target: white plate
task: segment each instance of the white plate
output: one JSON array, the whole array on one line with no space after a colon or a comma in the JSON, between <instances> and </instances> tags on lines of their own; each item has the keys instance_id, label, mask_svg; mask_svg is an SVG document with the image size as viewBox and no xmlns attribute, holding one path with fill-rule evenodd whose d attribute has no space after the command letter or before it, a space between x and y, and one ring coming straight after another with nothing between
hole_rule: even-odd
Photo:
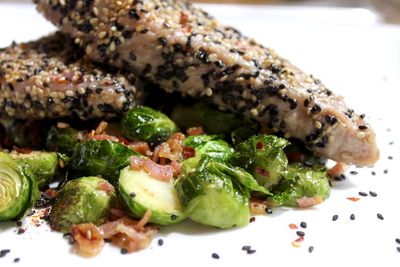
<instances>
[{"instance_id":1,"label":"white plate","mask_svg":"<svg viewBox=\"0 0 400 267\"><path fill-rule=\"evenodd\" d=\"M206 9L225 22L238 27L246 34L275 49L298 65L320 77L327 85L346 97L348 103L360 113L366 113L377 133L382 158L373 168L355 169L359 175L349 175L345 181L335 183L329 200L315 208L300 210L283 208L275 210L272 215L257 217L255 222L242 229L219 231L187 222L171 227L165 227L155 238L148 250L128 255L121 255L118 249L107 245L99 257L91 259L83 259L69 252L70 247L60 234L52 232L45 226L35 227L29 218L24 221L25 234L17 235L14 223L0 223L0 249L11 249L11 253L0 259L0 266L14 266L13 258L20 257L19 266L59 265L80 266L106 266L122 264L129 266L139 265L192 266L253 266L275 266L341 266L382 264L386 266L398 266L400 256L395 239L400 237L400 213L398 209L400 184L399 122L397 109L400 105L397 93L400 88L400 28L395 26L379 25L373 13L362 9L289 8L279 7L243 7L206 5ZM36 38L53 30L52 26L36 13L32 5L0 4L0 46L7 46L12 40L25 41ZM305 239L298 248L292 246L291 242L297 238L296 231L289 228L290 223L298 224L302 221L307 222ZM378 197L363 197L357 202L348 201L347 197L358 197L358 191L377 191ZM249 256L241 249L243 245L251 245L257 252ZM157 238L164 238L164 246L157 245ZM210 256L215 252L221 256L217 261ZM340 218L334 223L331 218L336 213ZM384 220L377 219L377 213L384 215ZM309 254L308 247L314 245L314 251ZM354 221L349 218L352 213L357 217ZM376 172L375 176L371 175L372 170Z\"/></svg>"}]
</instances>

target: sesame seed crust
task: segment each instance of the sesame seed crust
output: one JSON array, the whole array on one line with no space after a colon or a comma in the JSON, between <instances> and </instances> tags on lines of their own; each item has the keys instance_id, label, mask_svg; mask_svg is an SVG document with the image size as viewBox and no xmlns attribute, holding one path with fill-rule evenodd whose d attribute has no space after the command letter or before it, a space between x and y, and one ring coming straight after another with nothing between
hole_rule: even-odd
<instances>
[{"instance_id":1,"label":"sesame seed crust","mask_svg":"<svg viewBox=\"0 0 400 267\"><path fill-rule=\"evenodd\" d=\"M205 99L222 109L242 113L262 123L275 132L282 133L287 137L295 137L303 140L309 149L322 156L338 161L363 165L373 164L380 156L375 140L375 134L362 117L346 106L341 96L335 94L314 77L303 72L270 49L243 35L235 29L221 24L214 19L206 12L186 2L178 0L121 0L117 1L107 0L76 1L58 0L35 0L39 10L63 31L73 36L75 43L85 48L88 57L95 61L104 63L123 70L127 73L132 72L137 73L143 79L156 84L168 92L178 91L185 95Z\"/></svg>"},{"instance_id":2,"label":"sesame seed crust","mask_svg":"<svg viewBox=\"0 0 400 267\"><path fill-rule=\"evenodd\" d=\"M84 60L84 52L74 44L72 39L59 32L52 35L30 43L13 44L9 47L0 50L0 115L22 119L34 119L68 117L77 117L82 119L101 118L109 118L121 115L126 110L140 102L143 94L123 76L106 73Z\"/></svg>"}]
</instances>

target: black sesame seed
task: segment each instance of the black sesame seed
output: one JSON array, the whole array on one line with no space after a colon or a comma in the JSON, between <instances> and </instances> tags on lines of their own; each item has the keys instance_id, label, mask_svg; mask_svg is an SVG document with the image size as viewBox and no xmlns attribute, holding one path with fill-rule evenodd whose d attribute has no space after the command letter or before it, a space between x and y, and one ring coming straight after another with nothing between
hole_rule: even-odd
<instances>
[{"instance_id":1,"label":"black sesame seed","mask_svg":"<svg viewBox=\"0 0 400 267\"><path fill-rule=\"evenodd\" d=\"M122 34L122 36L126 39L131 39L133 35L133 32L129 30L125 30Z\"/></svg>"},{"instance_id":2,"label":"black sesame seed","mask_svg":"<svg viewBox=\"0 0 400 267\"><path fill-rule=\"evenodd\" d=\"M388 156L389 161L390 160L393 160L393 157L392 156Z\"/></svg>"},{"instance_id":3,"label":"black sesame seed","mask_svg":"<svg viewBox=\"0 0 400 267\"><path fill-rule=\"evenodd\" d=\"M163 246L164 242L163 239L159 238L161 239L158 239L158 244L159 246Z\"/></svg>"},{"instance_id":4,"label":"black sesame seed","mask_svg":"<svg viewBox=\"0 0 400 267\"><path fill-rule=\"evenodd\" d=\"M370 173L374 176L377 174L375 173L377 172L373 171Z\"/></svg>"},{"instance_id":5,"label":"black sesame seed","mask_svg":"<svg viewBox=\"0 0 400 267\"><path fill-rule=\"evenodd\" d=\"M378 219L383 220L384 220L384 218L382 214L378 213L377 214Z\"/></svg>"},{"instance_id":6,"label":"black sesame seed","mask_svg":"<svg viewBox=\"0 0 400 267\"><path fill-rule=\"evenodd\" d=\"M329 115L328 115L326 116L325 117L325 121L331 125L333 125L337 122L337 118L333 116Z\"/></svg>"},{"instance_id":7,"label":"black sesame seed","mask_svg":"<svg viewBox=\"0 0 400 267\"><path fill-rule=\"evenodd\" d=\"M161 38L162 37L158 38L158 40L161 44L162 46L166 46L167 44L167 39L163 37Z\"/></svg>"},{"instance_id":8,"label":"black sesame seed","mask_svg":"<svg viewBox=\"0 0 400 267\"><path fill-rule=\"evenodd\" d=\"M318 104L315 104L311 109L311 113L315 114L321 112L322 109L321 108Z\"/></svg>"},{"instance_id":9,"label":"black sesame seed","mask_svg":"<svg viewBox=\"0 0 400 267\"><path fill-rule=\"evenodd\" d=\"M270 208L266 208L265 211L267 214L272 214L273 212L274 211Z\"/></svg>"},{"instance_id":10,"label":"black sesame seed","mask_svg":"<svg viewBox=\"0 0 400 267\"><path fill-rule=\"evenodd\" d=\"M220 259L220 256L216 253L212 253L211 257L212 255L212 258L216 259Z\"/></svg>"},{"instance_id":11,"label":"black sesame seed","mask_svg":"<svg viewBox=\"0 0 400 267\"><path fill-rule=\"evenodd\" d=\"M170 218L172 219L170 220L175 220L179 217L178 216L173 214L173 216L172 214Z\"/></svg>"},{"instance_id":12,"label":"black sesame seed","mask_svg":"<svg viewBox=\"0 0 400 267\"><path fill-rule=\"evenodd\" d=\"M129 17L133 19L139 20L140 18L140 16L135 9L131 9L129 12Z\"/></svg>"},{"instance_id":13,"label":"black sesame seed","mask_svg":"<svg viewBox=\"0 0 400 267\"><path fill-rule=\"evenodd\" d=\"M393 145L394 143L394 141L390 141L389 144L389 145Z\"/></svg>"},{"instance_id":14,"label":"black sesame seed","mask_svg":"<svg viewBox=\"0 0 400 267\"><path fill-rule=\"evenodd\" d=\"M306 234L302 231L297 231L296 234L301 237L304 237L305 235Z\"/></svg>"},{"instance_id":15,"label":"black sesame seed","mask_svg":"<svg viewBox=\"0 0 400 267\"><path fill-rule=\"evenodd\" d=\"M369 194L373 197L377 197L377 193L373 191L369 191Z\"/></svg>"},{"instance_id":16,"label":"black sesame seed","mask_svg":"<svg viewBox=\"0 0 400 267\"><path fill-rule=\"evenodd\" d=\"M301 222L300 225L302 228L307 228L307 223L305 222Z\"/></svg>"},{"instance_id":17,"label":"black sesame seed","mask_svg":"<svg viewBox=\"0 0 400 267\"><path fill-rule=\"evenodd\" d=\"M350 171L350 174L355 175L359 174L358 173L357 171Z\"/></svg>"},{"instance_id":18,"label":"black sesame seed","mask_svg":"<svg viewBox=\"0 0 400 267\"><path fill-rule=\"evenodd\" d=\"M314 249L313 245L312 247L311 245L308 249L309 253L312 253Z\"/></svg>"},{"instance_id":19,"label":"black sesame seed","mask_svg":"<svg viewBox=\"0 0 400 267\"><path fill-rule=\"evenodd\" d=\"M15 258L14 261L16 263L20 261L20 258Z\"/></svg>"},{"instance_id":20,"label":"black sesame seed","mask_svg":"<svg viewBox=\"0 0 400 267\"><path fill-rule=\"evenodd\" d=\"M400 238L396 238L395 241L396 243L400 244Z\"/></svg>"},{"instance_id":21,"label":"black sesame seed","mask_svg":"<svg viewBox=\"0 0 400 267\"><path fill-rule=\"evenodd\" d=\"M257 251L254 249L248 249L247 252L247 254L253 254Z\"/></svg>"},{"instance_id":22,"label":"black sesame seed","mask_svg":"<svg viewBox=\"0 0 400 267\"><path fill-rule=\"evenodd\" d=\"M242 249L243 251L247 251L251 249L251 246L247 245L243 246Z\"/></svg>"},{"instance_id":23,"label":"black sesame seed","mask_svg":"<svg viewBox=\"0 0 400 267\"><path fill-rule=\"evenodd\" d=\"M252 223L256 221L256 218L255 217L251 217L249 220L249 223Z\"/></svg>"},{"instance_id":24,"label":"black sesame seed","mask_svg":"<svg viewBox=\"0 0 400 267\"><path fill-rule=\"evenodd\" d=\"M20 227L22 226L22 221L17 221L16 224L19 228Z\"/></svg>"},{"instance_id":25,"label":"black sesame seed","mask_svg":"<svg viewBox=\"0 0 400 267\"><path fill-rule=\"evenodd\" d=\"M123 247L120 251L121 254L127 254L128 252L128 250L124 248Z\"/></svg>"},{"instance_id":26,"label":"black sesame seed","mask_svg":"<svg viewBox=\"0 0 400 267\"><path fill-rule=\"evenodd\" d=\"M369 127L365 125L361 125L357 128L359 128L359 130L367 130L368 128Z\"/></svg>"},{"instance_id":27,"label":"black sesame seed","mask_svg":"<svg viewBox=\"0 0 400 267\"><path fill-rule=\"evenodd\" d=\"M149 32L149 29L147 28L144 29L140 31L141 34L145 34L145 33Z\"/></svg>"},{"instance_id":28,"label":"black sesame seed","mask_svg":"<svg viewBox=\"0 0 400 267\"><path fill-rule=\"evenodd\" d=\"M4 249L0 251L0 257L4 257L5 256L9 253L10 253L11 250L9 249Z\"/></svg>"},{"instance_id":29,"label":"black sesame seed","mask_svg":"<svg viewBox=\"0 0 400 267\"><path fill-rule=\"evenodd\" d=\"M398 247L396 248L399 253L400 251L400 247Z\"/></svg>"},{"instance_id":30,"label":"black sesame seed","mask_svg":"<svg viewBox=\"0 0 400 267\"><path fill-rule=\"evenodd\" d=\"M385 169L383 173L386 174L388 173L388 169Z\"/></svg>"},{"instance_id":31,"label":"black sesame seed","mask_svg":"<svg viewBox=\"0 0 400 267\"><path fill-rule=\"evenodd\" d=\"M336 221L337 220L339 216L337 215L333 215L332 220L332 221Z\"/></svg>"},{"instance_id":32,"label":"black sesame seed","mask_svg":"<svg viewBox=\"0 0 400 267\"><path fill-rule=\"evenodd\" d=\"M353 214L351 214L350 217L351 220L355 220L355 215Z\"/></svg>"},{"instance_id":33,"label":"black sesame seed","mask_svg":"<svg viewBox=\"0 0 400 267\"><path fill-rule=\"evenodd\" d=\"M63 236L64 238L69 237L72 235L69 233L64 233Z\"/></svg>"},{"instance_id":34,"label":"black sesame seed","mask_svg":"<svg viewBox=\"0 0 400 267\"><path fill-rule=\"evenodd\" d=\"M25 229L21 228L20 227L17 231L17 234L20 235L25 233Z\"/></svg>"},{"instance_id":35,"label":"black sesame seed","mask_svg":"<svg viewBox=\"0 0 400 267\"><path fill-rule=\"evenodd\" d=\"M360 191L358 194L361 196L365 196L363 197L368 196L368 194L364 192Z\"/></svg>"},{"instance_id":36,"label":"black sesame seed","mask_svg":"<svg viewBox=\"0 0 400 267\"><path fill-rule=\"evenodd\" d=\"M136 196L136 193L135 192L131 192L130 194L130 198L131 196L132 198Z\"/></svg>"}]
</instances>

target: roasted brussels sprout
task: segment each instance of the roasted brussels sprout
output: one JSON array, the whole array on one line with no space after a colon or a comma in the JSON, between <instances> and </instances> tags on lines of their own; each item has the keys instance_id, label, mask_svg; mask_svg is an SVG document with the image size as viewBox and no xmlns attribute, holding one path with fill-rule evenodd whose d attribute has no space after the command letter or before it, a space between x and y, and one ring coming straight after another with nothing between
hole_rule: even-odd
<instances>
[{"instance_id":1,"label":"roasted brussels sprout","mask_svg":"<svg viewBox=\"0 0 400 267\"><path fill-rule=\"evenodd\" d=\"M49 151L53 151L65 154L70 156L74 152L74 148L75 146L78 142L78 136L79 132L75 129L70 127L66 128L60 128L53 126L49 131L47 135L46 142L46 147Z\"/></svg>"},{"instance_id":2,"label":"roasted brussels sprout","mask_svg":"<svg viewBox=\"0 0 400 267\"><path fill-rule=\"evenodd\" d=\"M133 140L148 141L153 145L158 144L168 139L168 137L179 130L175 123L169 118L164 114L148 107L140 106L131 109L124 115L121 122L122 130L126 138Z\"/></svg>"},{"instance_id":3,"label":"roasted brussels sprout","mask_svg":"<svg viewBox=\"0 0 400 267\"><path fill-rule=\"evenodd\" d=\"M98 225L105 223L109 216L112 208L116 201L116 196L114 188L106 180L96 177L83 177L75 180L68 181L60 191L58 196L52 208L50 216L50 224L53 230L64 232L68 232L73 224L87 223L91 223Z\"/></svg>"},{"instance_id":4,"label":"roasted brussels sprout","mask_svg":"<svg viewBox=\"0 0 400 267\"><path fill-rule=\"evenodd\" d=\"M147 210L151 210L151 215L150 222L162 225L167 225L177 223L186 218L185 216L172 181L163 181L153 178L143 170L133 170L129 165L121 171L119 182L119 191L122 199L130 215L136 218L142 218Z\"/></svg>"},{"instance_id":5,"label":"roasted brussels sprout","mask_svg":"<svg viewBox=\"0 0 400 267\"><path fill-rule=\"evenodd\" d=\"M224 112L210 106L203 104L199 104L192 106L183 106L179 105L174 108L171 115L172 119L183 129L187 129L191 127L196 127L201 126L207 133L212 134L229 134L236 129L243 126L249 126L250 128L257 127L256 123L239 114Z\"/></svg>"},{"instance_id":6,"label":"roasted brussels sprout","mask_svg":"<svg viewBox=\"0 0 400 267\"><path fill-rule=\"evenodd\" d=\"M184 160L181 171L184 172L189 172L194 171L197 165L201 158L205 155L212 158L217 159L220 161L229 161L234 151L226 142L219 137L215 135L197 135L187 137L183 142L184 146L192 147L195 151L195 156L191 158Z\"/></svg>"},{"instance_id":7,"label":"roasted brussels sprout","mask_svg":"<svg viewBox=\"0 0 400 267\"><path fill-rule=\"evenodd\" d=\"M130 164L130 157L135 156L141 156L141 155L133 151L124 145L119 143L108 140L89 140L77 145L73 154L69 162L69 169L73 177L77 177L85 175L91 176L100 175L112 183L115 184L119 176L119 171Z\"/></svg>"},{"instance_id":8,"label":"roasted brussels sprout","mask_svg":"<svg viewBox=\"0 0 400 267\"><path fill-rule=\"evenodd\" d=\"M57 153L53 152L36 151L32 151L29 153L19 153L16 151L11 151L10 156L14 159L20 162L27 164L37 180L39 188L42 188L50 183L53 179L56 174L58 165L58 157Z\"/></svg>"},{"instance_id":9,"label":"roasted brussels sprout","mask_svg":"<svg viewBox=\"0 0 400 267\"><path fill-rule=\"evenodd\" d=\"M21 217L28 208L33 205L39 195L38 186L35 178L27 166L13 159L7 154L3 152L0 152L0 221L6 221Z\"/></svg>"},{"instance_id":10,"label":"roasted brussels sprout","mask_svg":"<svg viewBox=\"0 0 400 267\"><path fill-rule=\"evenodd\" d=\"M276 186L273 189L274 194L273 199L276 205L280 206L281 205L296 207L305 207L310 205L301 203L303 202L308 202L314 205L326 200L330 194L330 188L328 175L324 169L307 167L302 164L297 163L295 164L289 164L283 180Z\"/></svg>"},{"instance_id":11,"label":"roasted brussels sprout","mask_svg":"<svg viewBox=\"0 0 400 267\"><path fill-rule=\"evenodd\" d=\"M249 190L237 182L236 178L231 176L231 171L227 171L225 167L221 167L221 164L210 158L204 157L195 171L179 177L175 185L180 200L184 208L185 214L192 220L202 224L223 228L230 228L236 226L243 226L248 224L250 216L249 209Z\"/></svg>"},{"instance_id":12,"label":"roasted brussels sprout","mask_svg":"<svg viewBox=\"0 0 400 267\"><path fill-rule=\"evenodd\" d=\"M265 188L270 189L280 181L283 173L286 169L288 161L283 149L288 144L287 140L271 135L258 135L253 137L238 145L232 159L233 165L242 167L243 168L251 173L260 185L264 186Z\"/></svg>"},{"instance_id":13,"label":"roasted brussels sprout","mask_svg":"<svg viewBox=\"0 0 400 267\"><path fill-rule=\"evenodd\" d=\"M244 126L239 128L231 132L231 139L232 143L235 147L239 144L245 141L250 138L250 137L255 135L258 133L257 128L253 127Z\"/></svg>"}]
</instances>

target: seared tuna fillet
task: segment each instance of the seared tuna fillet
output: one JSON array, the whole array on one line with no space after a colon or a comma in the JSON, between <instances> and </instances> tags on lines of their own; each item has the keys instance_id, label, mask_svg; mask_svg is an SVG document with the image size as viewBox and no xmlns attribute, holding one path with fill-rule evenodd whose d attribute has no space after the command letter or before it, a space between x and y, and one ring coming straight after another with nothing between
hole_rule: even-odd
<instances>
[{"instance_id":1,"label":"seared tuna fillet","mask_svg":"<svg viewBox=\"0 0 400 267\"><path fill-rule=\"evenodd\" d=\"M139 75L143 78L157 84L166 91L179 91L184 95L206 99L221 109L242 113L260 122L276 132L282 132L287 137L295 137L304 141L308 148L317 154L341 162L352 163L360 166L373 164L380 156L375 140L375 134L362 116L357 115L345 105L342 98L328 89L317 79L303 72L271 50L244 36L233 28L222 25L202 10L186 2L175 0L122 0L118 1L102 0L87 1L77 0L35 0L41 12L64 32L70 34L92 60L113 66Z\"/></svg>"},{"instance_id":2,"label":"seared tuna fillet","mask_svg":"<svg viewBox=\"0 0 400 267\"><path fill-rule=\"evenodd\" d=\"M7 48L0 50L0 115L23 119L29 119L53 118L71 116L76 116L82 119L99 118L109 118L120 114L136 104L141 100L141 92L121 75L108 74L90 64L86 63L83 58L84 54L80 48L74 44L74 40L60 32L34 42L23 44L14 44Z\"/></svg>"}]
</instances>

